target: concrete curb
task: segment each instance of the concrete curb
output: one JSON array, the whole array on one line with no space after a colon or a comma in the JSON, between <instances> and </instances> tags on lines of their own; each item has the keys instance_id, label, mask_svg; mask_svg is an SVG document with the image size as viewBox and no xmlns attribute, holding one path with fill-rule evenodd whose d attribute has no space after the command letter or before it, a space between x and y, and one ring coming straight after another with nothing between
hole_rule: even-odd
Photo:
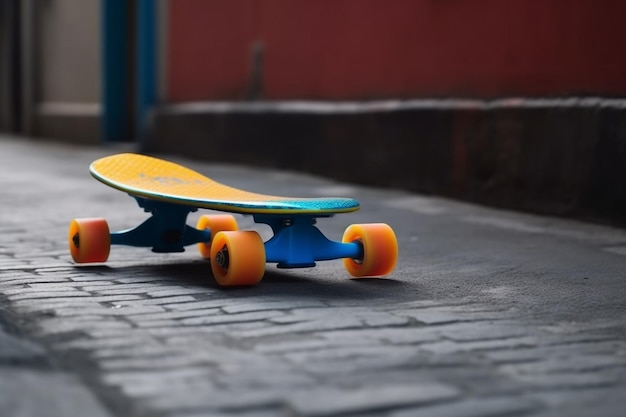
<instances>
[{"instance_id":1,"label":"concrete curb","mask_svg":"<svg viewBox=\"0 0 626 417\"><path fill-rule=\"evenodd\" d=\"M499 207L626 226L626 189L617 180L626 176L626 100L593 98L572 99L514 99L490 101L462 100L426 100L349 103L280 102L216 103L183 104L157 108L153 115L153 128L145 151L175 153L214 161L243 163L304 171L344 181L434 194Z\"/></svg>"}]
</instances>

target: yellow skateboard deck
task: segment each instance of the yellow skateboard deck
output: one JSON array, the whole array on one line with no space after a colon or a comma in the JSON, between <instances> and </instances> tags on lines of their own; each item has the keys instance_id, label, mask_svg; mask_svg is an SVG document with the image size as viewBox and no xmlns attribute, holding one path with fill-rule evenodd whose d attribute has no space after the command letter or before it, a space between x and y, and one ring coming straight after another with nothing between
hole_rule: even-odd
<instances>
[{"instance_id":1,"label":"yellow skateboard deck","mask_svg":"<svg viewBox=\"0 0 626 417\"><path fill-rule=\"evenodd\" d=\"M247 214L331 214L355 211L359 209L359 204L356 200L348 198L299 198L275 196L255 193L242 190L219 183L195 171L175 163L139 154L125 153L101 158L91 163L90 170L93 177L105 184L134 196L200 208Z\"/></svg>"}]
</instances>

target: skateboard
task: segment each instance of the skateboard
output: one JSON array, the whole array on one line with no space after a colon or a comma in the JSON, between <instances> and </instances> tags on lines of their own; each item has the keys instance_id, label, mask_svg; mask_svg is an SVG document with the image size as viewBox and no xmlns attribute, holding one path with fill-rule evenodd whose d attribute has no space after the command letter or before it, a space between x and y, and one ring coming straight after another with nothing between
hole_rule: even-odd
<instances>
[{"instance_id":1,"label":"skateboard","mask_svg":"<svg viewBox=\"0 0 626 417\"><path fill-rule=\"evenodd\" d=\"M186 246L196 244L201 255L209 260L214 277L220 286L244 286L257 284L264 276L266 263L275 263L278 268L302 268L315 266L317 261L343 259L346 270L354 277L379 276L387 275L394 269L398 254L397 240L393 230L385 223L353 224L346 229L341 242L328 239L316 225L318 219L356 211L360 206L357 200L349 198L297 198L268 195L249 192L222 184L190 169L172 162L140 154L121 153L99 159L90 164L90 173L96 179L109 186L129 194L150 217L135 228L111 233L107 222L104 218L79 218L71 221L68 234L68 242L71 255L76 263L104 262L109 258L111 244L150 248L155 252L183 252ZM274 236L264 242L259 234L252 230L240 230L234 214L251 215L255 222L270 225ZM187 224L187 216L200 208L223 213L200 215L195 228Z\"/></svg>"}]
</instances>

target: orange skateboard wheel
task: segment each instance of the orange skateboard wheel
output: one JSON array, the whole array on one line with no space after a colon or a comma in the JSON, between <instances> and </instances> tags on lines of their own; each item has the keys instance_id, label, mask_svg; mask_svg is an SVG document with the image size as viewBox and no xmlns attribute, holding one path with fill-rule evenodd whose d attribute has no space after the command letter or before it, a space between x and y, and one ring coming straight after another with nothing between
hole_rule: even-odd
<instances>
[{"instance_id":1,"label":"orange skateboard wheel","mask_svg":"<svg viewBox=\"0 0 626 417\"><path fill-rule=\"evenodd\" d=\"M211 259L211 253L210 248L216 234L221 231L235 231L239 230L235 217L229 214L220 214L216 215L202 215L198 220L196 227L197 229L202 230L209 229L211 232L211 240L208 242L202 242L198 244L198 248L202 256L207 259Z\"/></svg>"},{"instance_id":2,"label":"orange skateboard wheel","mask_svg":"<svg viewBox=\"0 0 626 417\"><path fill-rule=\"evenodd\" d=\"M343 259L345 268L354 277L379 276L387 275L394 269L398 255L398 246L396 237L391 227L383 223L376 223L374 224L357 224L349 226L344 233L342 240L343 243L356 242L360 242L363 247L363 259L355 259L347 258Z\"/></svg>"},{"instance_id":3,"label":"orange skateboard wheel","mask_svg":"<svg viewBox=\"0 0 626 417\"><path fill-rule=\"evenodd\" d=\"M108 258L110 250L110 236L108 224L105 219L99 218L84 218L80 219L74 219L70 224L68 234L68 241L70 252L74 261L78 263L82 263L105 262Z\"/></svg>"},{"instance_id":4,"label":"orange skateboard wheel","mask_svg":"<svg viewBox=\"0 0 626 417\"><path fill-rule=\"evenodd\" d=\"M211 267L215 278L220 286L249 286L257 284L263 277L265 270L265 246L259 234L254 231L222 231L215 234L211 248Z\"/></svg>"}]
</instances>

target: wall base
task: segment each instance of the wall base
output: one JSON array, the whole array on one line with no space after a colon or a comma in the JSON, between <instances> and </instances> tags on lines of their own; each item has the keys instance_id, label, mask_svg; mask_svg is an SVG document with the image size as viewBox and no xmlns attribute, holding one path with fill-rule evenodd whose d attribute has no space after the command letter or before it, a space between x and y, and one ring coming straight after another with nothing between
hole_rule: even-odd
<instances>
[{"instance_id":1,"label":"wall base","mask_svg":"<svg viewBox=\"0 0 626 417\"><path fill-rule=\"evenodd\" d=\"M149 152L167 152L214 161L244 163L308 172L353 183L401 189L444 196L509 209L567 217L626 226L626 187L622 182L626 177L626 100L582 99L517 99L490 101L436 100L390 101L366 103L265 102L180 104L156 109L153 115L153 128L145 149Z\"/></svg>"},{"instance_id":2,"label":"wall base","mask_svg":"<svg viewBox=\"0 0 626 417\"><path fill-rule=\"evenodd\" d=\"M38 106L34 115L33 135L62 140L70 143L92 144L96 144L101 142L101 110L98 103L43 103Z\"/></svg>"}]
</instances>

